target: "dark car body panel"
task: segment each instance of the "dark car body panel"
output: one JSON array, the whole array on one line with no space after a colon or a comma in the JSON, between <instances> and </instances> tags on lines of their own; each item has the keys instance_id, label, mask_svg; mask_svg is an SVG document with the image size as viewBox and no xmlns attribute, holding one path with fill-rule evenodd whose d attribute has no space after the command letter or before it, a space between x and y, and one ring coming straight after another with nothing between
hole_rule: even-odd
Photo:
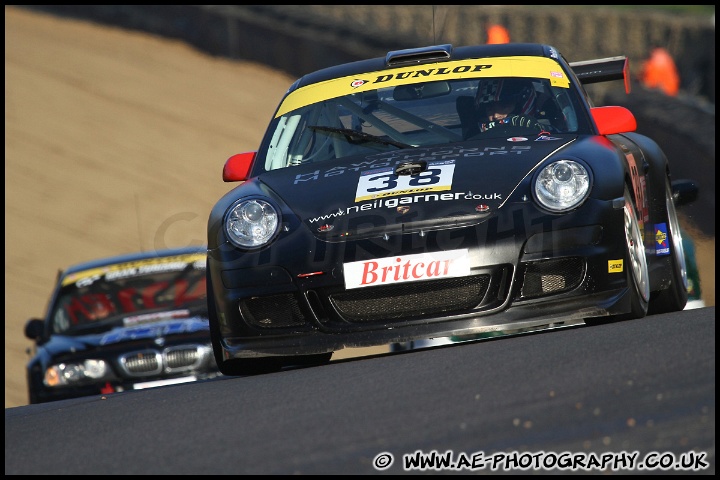
<instances>
[{"instance_id":1,"label":"dark car body panel","mask_svg":"<svg viewBox=\"0 0 720 480\"><path fill-rule=\"evenodd\" d=\"M208 282L212 331L217 362L278 356L316 355L350 347L368 346L419 339L567 324L591 318L613 318L633 310L625 227L625 189L631 191L646 254L650 288L653 295L672 284L672 256L657 247L658 228L668 223L666 179L669 175L668 160L653 139L608 125L606 117L614 112L623 118L617 123L634 128L634 116L623 109L596 111L599 127L595 124L592 103L582 84L621 79L628 73L625 56L581 64L582 81L551 45L508 44L437 49L438 58L423 74L442 74L443 52L449 52L448 60L472 59L491 68L493 57L534 56L556 59L572 90L578 91L578 131L487 138L474 138L306 163L266 170L268 163L256 159L252 167L233 166L244 182L221 197L213 208L208 223ZM533 187L541 169L563 158L585 167L591 188L588 197L568 211L552 211L538 204ZM268 244L249 250L230 244L225 228L226 212L245 199L264 199L279 212L281 227ZM326 69L301 77L286 93L338 78L357 76L359 86L372 80L374 71L384 73L376 78L420 74L406 55L391 52L389 56ZM426 278L406 284L410 259L426 254L457 252L467 261L468 276L441 280ZM356 262L384 261L384 272L399 282L361 288L348 284L347 270ZM376 177L401 184L413 170L417 180L412 189L373 194L371 188L362 187ZM259 150L262 157L277 139L266 133ZM438 180L424 191L421 182L434 175ZM270 122L270 132L279 124L280 113ZM429 62L418 48L418 63ZM364 279L376 275L366 267Z\"/></svg>"}]
</instances>

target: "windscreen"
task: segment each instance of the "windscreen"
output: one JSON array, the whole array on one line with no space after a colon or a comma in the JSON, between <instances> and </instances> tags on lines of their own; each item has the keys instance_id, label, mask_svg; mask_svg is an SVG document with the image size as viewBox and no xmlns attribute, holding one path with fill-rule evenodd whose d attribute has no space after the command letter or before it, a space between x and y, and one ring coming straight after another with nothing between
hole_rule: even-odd
<instances>
[{"instance_id":1,"label":"windscreen","mask_svg":"<svg viewBox=\"0 0 720 480\"><path fill-rule=\"evenodd\" d=\"M105 325L109 328L115 324L133 325L173 318L188 317L206 309L206 257L203 253L168 257L163 257L102 267L75 273L65 278L51 310L52 332L70 335L83 333Z\"/></svg>"},{"instance_id":2,"label":"windscreen","mask_svg":"<svg viewBox=\"0 0 720 480\"><path fill-rule=\"evenodd\" d=\"M336 79L322 84L308 86L290 93L282 102L264 140L258 155L259 163L265 171L380 152L502 137L592 133L592 126L582 110L580 99L559 65L549 58L492 59L492 68L480 68L469 62L445 63L442 68L421 66L412 71L404 72L396 70L368 73L367 80ZM489 75L490 71L505 73L502 77ZM513 115L508 121L500 114Z\"/></svg>"}]
</instances>

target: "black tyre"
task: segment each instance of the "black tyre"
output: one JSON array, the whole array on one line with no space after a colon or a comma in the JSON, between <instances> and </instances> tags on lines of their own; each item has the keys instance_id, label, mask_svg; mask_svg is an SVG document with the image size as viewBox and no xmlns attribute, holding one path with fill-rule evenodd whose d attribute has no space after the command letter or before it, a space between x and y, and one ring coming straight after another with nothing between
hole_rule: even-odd
<instances>
[{"instance_id":1,"label":"black tyre","mask_svg":"<svg viewBox=\"0 0 720 480\"><path fill-rule=\"evenodd\" d=\"M219 324L218 324L216 307L214 299L214 293L212 288L212 284L209 273L206 273L206 284L208 313L210 334L214 357L217 365L221 372L221 373L226 374L223 370L223 365L222 350L220 342ZM206 269L206 272L209 272L209 265Z\"/></svg>"},{"instance_id":2,"label":"black tyre","mask_svg":"<svg viewBox=\"0 0 720 480\"><path fill-rule=\"evenodd\" d=\"M328 352L326 353L297 356L288 356L278 357L282 367L293 367L316 366L325 364L329 362L334 352Z\"/></svg>"},{"instance_id":3,"label":"black tyre","mask_svg":"<svg viewBox=\"0 0 720 480\"><path fill-rule=\"evenodd\" d=\"M621 320L641 318L647 316L650 295L649 284L649 275L645 247L638 220L638 209L627 185L624 194L625 200L624 217L627 258L628 263L627 270L631 308L630 312L617 318Z\"/></svg>"},{"instance_id":4,"label":"black tyre","mask_svg":"<svg viewBox=\"0 0 720 480\"><path fill-rule=\"evenodd\" d=\"M669 178L666 178L665 197L668 236L666 240L670 250L669 266L663 274L664 278L663 284L667 284L667 288L662 289L654 295L650 302L649 313L653 314L670 312L683 310L687 304L688 296L688 283L686 259L681 231L673 198L672 188Z\"/></svg>"},{"instance_id":5,"label":"black tyre","mask_svg":"<svg viewBox=\"0 0 720 480\"><path fill-rule=\"evenodd\" d=\"M249 376L275 372L280 371L281 367L279 363L275 362L273 357L267 358L232 359L224 361L220 366L220 370L224 375L231 376Z\"/></svg>"},{"instance_id":6,"label":"black tyre","mask_svg":"<svg viewBox=\"0 0 720 480\"><path fill-rule=\"evenodd\" d=\"M221 339L212 283L208 272L206 281L207 287L207 296L210 336L215 360L220 371L223 375L230 376L242 376L266 373L281 370L281 365L272 358L252 359L237 359L225 360L222 354Z\"/></svg>"},{"instance_id":7,"label":"black tyre","mask_svg":"<svg viewBox=\"0 0 720 480\"><path fill-rule=\"evenodd\" d=\"M234 359L223 361L220 367L221 372L225 375L234 376L250 376L276 372L286 367L300 367L320 365L329 362L333 352L320 354L297 356L280 356Z\"/></svg>"},{"instance_id":8,"label":"black tyre","mask_svg":"<svg viewBox=\"0 0 720 480\"><path fill-rule=\"evenodd\" d=\"M325 364L330 360L333 352L303 356L279 356L269 357L225 360L222 355L221 338L211 279L208 273L207 280L207 297L210 333L215 360L221 373L227 376L245 376L276 372L287 366L301 366Z\"/></svg>"}]
</instances>

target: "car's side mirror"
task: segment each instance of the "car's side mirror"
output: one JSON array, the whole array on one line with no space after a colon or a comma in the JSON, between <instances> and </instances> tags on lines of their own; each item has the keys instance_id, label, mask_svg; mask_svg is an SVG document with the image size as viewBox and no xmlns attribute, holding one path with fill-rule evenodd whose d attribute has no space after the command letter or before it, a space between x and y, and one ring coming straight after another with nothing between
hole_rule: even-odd
<instances>
[{"instance_id":1,"label":"car's side mirror","mask_svg":"<svg viewBox=\"0 0 720 480\"><path fill-rule=\"evenodd\" d=\"M606 106L604 107L595 107L591 108L591 113L597 127L600 135L608 135L635 131L637 127L637 123L635 117L627 108L619 106Z\"/></svg>"},{"instance_id":2,"label":"car's side mirror","mask_svg":"<svg viewBox=\"0 0 720 480\"><path fill-rule=\"evenodd\" d=\"M40 319L31 319L26 322L24 332L26 337L34 341L39 343L42 341L44 334L44 321Z\"/></svg>"},{"instance_id":3,"label":"car's side mirror","mask_svg":"<svg viewBox=\"0 0 720 480\"><path fill-rule=\"evenodd\" d=\"M243 181L247 180L249 173L257 155L257 152L248 152L231 156L226 162L223 169L223 182L229 182Z\"/></svg>"},{"instance_id":4,"label":"car's side mirror","mask_svg":"<svg viewBox=\"0 0 720 480\"><path fill-rule=\"evenodd\" d=\"M673 201L676 207L694 202L698 198L699 189L696 183L692 180L684 179L679 179L671 182Z\"/></svg>"}]
</instances>

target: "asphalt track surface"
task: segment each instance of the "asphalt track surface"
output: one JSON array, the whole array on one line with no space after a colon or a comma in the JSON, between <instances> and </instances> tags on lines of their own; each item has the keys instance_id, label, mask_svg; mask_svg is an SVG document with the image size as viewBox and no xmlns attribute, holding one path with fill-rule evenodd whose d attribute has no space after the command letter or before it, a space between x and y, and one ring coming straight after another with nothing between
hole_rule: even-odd
<instances>
[{"instance_id":1,"label":"asphalt track surface","mask_svg":"<svg viewBox=\"0 0 720 480\"><path fill-rule=\"evenodd\" d=\"M496 453L509 454L500 461L513 468L491 470L491 465L461 473L715 474L715 306L594 327L583 326L406 352L348 359L326 365L251 377L225 377L208 381L5 409L5 474L333 474L420 473L404 468L404 455L449 453L455 462L465 457L479 467L480 451L485 459ZM532 468L535 461L552 463L570 455L591 465L590 453L597 461L626 458L616 471L609 462L605 469L549 470ZM707 465L702 470L627 470L632 453L638 462L694 460ZM387 466L391 455L394 461L383 471L374 467L375 462ZM430 473L453 473L447 468L426 470Z\"/></svg>"}]
</instances>

